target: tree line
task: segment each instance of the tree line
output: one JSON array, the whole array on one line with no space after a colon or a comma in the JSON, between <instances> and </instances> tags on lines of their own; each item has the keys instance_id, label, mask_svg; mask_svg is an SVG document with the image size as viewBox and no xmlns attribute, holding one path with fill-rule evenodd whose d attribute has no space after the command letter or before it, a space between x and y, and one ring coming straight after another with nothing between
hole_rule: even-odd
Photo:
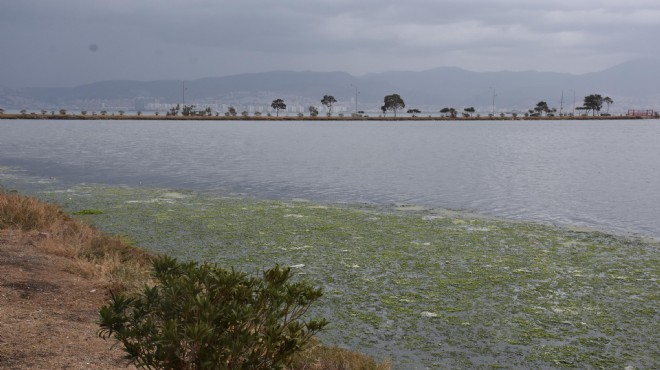
<instances>
[{"instance_id":1,"label":"tree line","mask_svg":"<svg viewBox=\"0 0 660 370\"><path fill-rule=\"evenodd\" d=\"M582 106L572 108L587 114L591 112L593 116L598 115L605 104L607 107L607 112L601 115L609 115L609 108L615 102L612 98L598 94L591 94L584 97ZM210 106L200 110L194 105L182 105L178 104L166 111L166 116L213 116ZM398 93L384 96L383 103L380 109L384 118L391 111L396 118L398 112L406 107L405 102ZM557 108L551 108L546 101L540 101L525 113L525 117L556 116ZM334 104L338 101L333 95L324 95L320 101L322 105L326 107L328 117L332 116ZM278 118L281 110L286 110L287 106L283 99L279 98L272 101L271 106ZM460 112L455 107L444 107L439 112L448 118L456 118ZM464 118L472 117L476 111L474 107L465 107L461 113ZM310 117L316 117L320 114L317 106L309 106L308 110ZM236 108L230 106L224 115L228 117L234 117L238 115ZM416 108L410 108L405 112L415 117L422 112ZM62 116L67 114L66 109L61 109L57 112ZM240 115L247 117L250 113L244 110ZM99 112L103 117L108 113L105 109ZM27 110L23 109L19 112L23 115L28 115ZM84 109L80 114L84 116L89 113ZM261 116L261 112L254 112L255 117ZM122 117L125 112L121 110L117 113ZM41 115L47 115L48 111L42 110ZM6 111L0 107L0 115ZM56 111L52 110L50 115L55 115ZM215 116L219 116L221 112L215 112ZM559 115L565 115L560 109ZM138 111L136 115L140 116L142 112ZM356 112L357 115L365 112ZM96 116L96 111L91 113ZM159 116L159 111L154 113ZM517 117L516 112L512 116ZM488 116L493 116L494 112ZM299 112L299 116L304 115Z\"/></svg>"}]
</instances>

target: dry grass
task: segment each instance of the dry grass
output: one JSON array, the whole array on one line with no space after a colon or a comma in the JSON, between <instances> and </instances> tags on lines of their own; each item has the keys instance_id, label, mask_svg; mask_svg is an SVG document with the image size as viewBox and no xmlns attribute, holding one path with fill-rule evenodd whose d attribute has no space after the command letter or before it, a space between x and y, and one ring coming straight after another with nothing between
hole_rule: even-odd
<instances>
[{"instance_id":1,"label":"dry grass","mask_svg":"<svg viewBox=\"0 0 660 370\"><path fill-rule=\"evenodd\" d=\"M140 287L147 281L153 255L143 250L130 246L117 237L107 236L90 226L67 216L60 207L29 197L18 194L0 192L0 229L21 230L27 238L39 248L49 253L71 258L70 270L83 276L99 278L107 283L112 290L129 290Z\"/></svg>"},{"instance_id":2,"label":"dry grass","mask_svg":"<svg viewBox=\"0 0 660 370\"><path fill-rule=\"evenodd\" d=\"M390 365L388 361L378 363L373 359L363 354L337 347L331 347L320 345L317 341L309 345L306 350L296 356L290 370L390 370Z\"/></svg>"}]
</instances>

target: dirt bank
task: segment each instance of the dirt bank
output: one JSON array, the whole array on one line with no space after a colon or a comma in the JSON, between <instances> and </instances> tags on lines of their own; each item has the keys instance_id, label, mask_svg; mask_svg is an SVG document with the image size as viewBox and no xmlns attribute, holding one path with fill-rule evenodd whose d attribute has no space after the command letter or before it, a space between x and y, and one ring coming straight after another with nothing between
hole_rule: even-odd
<instances>
[{"instance_id":1,"label":"dirt bank","mask_svg":"<svg viewBox=\"0 0 660 370\"><path fill-rule=\"evenodd\" d=\"M127 369L126 361L122 359L123 353L120 347L111 348L113 343L96 337L98 308L105 303L107 291L102 282L92 277L84 277L77 273L72 259L49 254L36 248L33 243L40 235L14 231L0 230L0 369Z\"/></svg>"}]
</instances>

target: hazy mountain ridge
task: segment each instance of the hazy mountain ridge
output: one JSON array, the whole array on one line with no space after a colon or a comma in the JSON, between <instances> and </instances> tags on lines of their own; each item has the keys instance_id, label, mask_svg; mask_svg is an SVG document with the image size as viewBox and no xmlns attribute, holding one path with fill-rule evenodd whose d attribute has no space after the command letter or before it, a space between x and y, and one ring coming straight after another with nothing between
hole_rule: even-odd
<instances>
[{"instance_id":1,"label":"hazy mountain ridge","mask_svg":"<svg viewBox=\"0 0 660 370\"><path fill-rule=\"evenodd\" d=\"M563 73L527 71L517 72L474 72L455 67L442 67L420 72L395 71L354 76L344 72L278 71L205 78L185 82L185 98L187 103L198 102L239 105L247 103L269 105L272 97L281 97L300 105L319 104L322 96L326 94L334 95L341 105L353 105L357 86L359 103L367 109L378 109L385 94L399 93L409 107L474 106L486 110L495 103L496 109L527 109L544 99L550 106L559 108L562 91L564 108L572 106L574 95L578 106L586 94L598 93L612 97L618 109L637 108L658 109L660 102L660 60L645 59L624 63L602 71L578 75ZM113 104L128 104L130 109L137 100L170 104L179 103L184 99L184 84L179 80L141 81L116 80L99 82L68 88L47 88L0 89L0 107L12 109L39 109L47 107L74 107Z\"/></svg>"}]
</instances>

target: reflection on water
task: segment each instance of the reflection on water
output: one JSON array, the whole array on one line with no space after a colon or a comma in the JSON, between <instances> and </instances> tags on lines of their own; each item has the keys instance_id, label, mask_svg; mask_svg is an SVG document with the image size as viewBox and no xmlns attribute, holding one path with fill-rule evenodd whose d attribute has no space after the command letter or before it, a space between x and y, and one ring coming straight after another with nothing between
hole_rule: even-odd
<instances>
[{"instance_id":1,"label":"reflection on water","mask_svg":"<svg viewBox=\"0 0 660 370\"><path fill-rule=\"evenodd\" d=\"M239 122L59 121L0 121L0 166L18 166L31 174L73 183L86 182L181 188L213 192L235 192L264 197L303 198L332 202L407 203L443 208L473 210L486 214L660 236L660 123L653 121L553 122Z\"/></svg>"}]
</instances>

